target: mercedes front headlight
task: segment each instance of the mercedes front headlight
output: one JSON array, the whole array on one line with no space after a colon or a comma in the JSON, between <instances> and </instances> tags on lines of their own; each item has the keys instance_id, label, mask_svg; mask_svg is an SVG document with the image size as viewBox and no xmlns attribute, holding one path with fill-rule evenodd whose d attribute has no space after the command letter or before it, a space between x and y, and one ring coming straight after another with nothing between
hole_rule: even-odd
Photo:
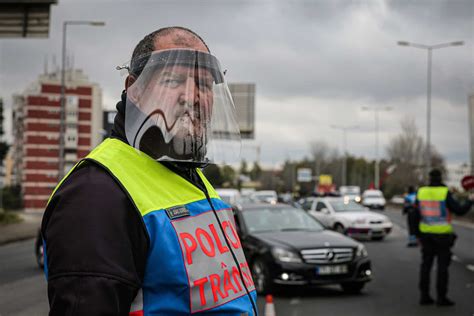
<instances>
[{"instance_id":1,"label":"mercedes front headlight","mask_svg":"<svg viewBox=\"0 0 474 316\"><path fill-rule=\"evenodd\" d=\"M368 253L364 245L360 244L358 244L356 252L356 257L367 257L368 255Z\"/></svg>"},{"instance_id":2,"label":"mercedes front headlight","mask_svg":"<svg viewBox=\"0 0 474 316\"><path fill-rule=\"evenodd\" d=\"M279 262L284 262L301 263L302 261L299 255L296 253L286 249L278 247L274 247L273 249L272 247L272 254L276 260L281 261Z\"/></svg>"}]
</instances>

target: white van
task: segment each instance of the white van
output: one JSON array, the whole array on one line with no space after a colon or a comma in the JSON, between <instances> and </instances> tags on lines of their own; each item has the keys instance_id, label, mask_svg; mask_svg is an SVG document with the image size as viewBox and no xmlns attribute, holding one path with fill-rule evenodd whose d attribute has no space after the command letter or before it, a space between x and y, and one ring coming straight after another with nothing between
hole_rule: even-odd
<instances>
[{"instance_id":1,"label":"white van","mask_svg":"<svg viewBox=\"0 0 474 316\"><path fill-rule=\"evenodd\" d=\"M362 196L362 204L367 207L373 209L379 209L383 210L385 208L386 202L386 201L381 190L365 190Z\"/></svg>"}]
</instances>

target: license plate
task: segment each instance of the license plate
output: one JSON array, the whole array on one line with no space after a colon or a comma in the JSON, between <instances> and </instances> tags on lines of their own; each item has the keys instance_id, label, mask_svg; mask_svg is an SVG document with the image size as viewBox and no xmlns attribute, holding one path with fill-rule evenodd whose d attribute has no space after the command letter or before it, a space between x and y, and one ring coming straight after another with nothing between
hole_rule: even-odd
<instances>
[{"instance_id":1,"label":"license plate","mask_svg":"<svg viewBox=\"0 0 474 316\"><path fill-rule=\"evenodd\" d=\"M331 266L322 266L316 267L316 274L319 275L327 275L340 274L344 274L348 272L348 268L347 265L333 265Z\"/></svg>"}]
</instances>

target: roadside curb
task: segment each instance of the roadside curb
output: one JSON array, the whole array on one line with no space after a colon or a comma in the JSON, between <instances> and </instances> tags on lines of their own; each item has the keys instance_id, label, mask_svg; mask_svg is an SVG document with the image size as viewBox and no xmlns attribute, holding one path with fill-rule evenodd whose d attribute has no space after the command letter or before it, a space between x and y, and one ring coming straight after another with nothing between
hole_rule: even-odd
<instances>
[{"instance_id":1,"label":"roadside curb","mask_svg":"<svg viewBox=\"0 0 474 316\"><path fill-rule=\"evenodd\" d=\"M10 243L24 240L36 237L39 228L41 224L42 214L30 214L22 212L17 213L22 217L23 221L19 223L0 226L0 245L4 245Z\"/></svg>"}]
</instances>

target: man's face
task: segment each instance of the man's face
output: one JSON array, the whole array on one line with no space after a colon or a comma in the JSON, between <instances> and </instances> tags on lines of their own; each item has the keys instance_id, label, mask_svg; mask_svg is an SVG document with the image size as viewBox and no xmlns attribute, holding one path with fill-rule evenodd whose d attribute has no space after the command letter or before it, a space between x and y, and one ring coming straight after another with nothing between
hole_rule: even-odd
<instances>
[{"instance_id":1,"label":"man's face","mask_svg":"<svg viewBox=\"0 0 474 316\"><path fill-rule=\"evenodd\" d=\"M209 152L207 146L216 133L211 132L216 128L223 132L231 125L232 133L236 130L233 118L233 105L221 73L219 63L215 57L211 55L203 42L187 34L178 32L157 37L154 44L156 49L147 60L146 65L142 65L138 77L129 76L126 81L127 97L133 106L127 107L131 111L126 117L127 138L134 147L139 148L157 159L168 160L183 160L201 162L209 158L205 155L214 158L216 150ZM215 121L220 123L219 127L214 126ZM211 116L216 116L211 125ZM214 100L218 105L214 109Z\"/></svg>"},{"instance_id":2,"label":"man's face","mask_svg":"<svg viewBox=\"0 0 474 316\"><path fill-rule=\"evenodd\" d=\"M167 132L175 134L179 138L189 135L192 136L203 136L204 130L210 121L213 101L213 77L209 71L201 68L197 69L191 69L185 66L179 66L175 65L158 70L153 74L151 79L141 93L138 105L141 110L148 115L152 113L155 115L161 116L164 121Z\"/></svg>"},{"instance_id":3,"label":"man's face","mask_svg":"<svg viewBox=\"0 0 474 316\"><path fill-rule=\"evenodd\" d=\"M210 123L213 101L213 90L214 80L212 75L207 69L180 65L170 65L154 70L150 76L146 76L146 83L140 77L129 89L128 93L141 111L155 121L162 131L166 142L171 142L175 152L179 154L184 155L205 145L207 141L206 136L206 131Z\"/></svg>"}]
</instances>

